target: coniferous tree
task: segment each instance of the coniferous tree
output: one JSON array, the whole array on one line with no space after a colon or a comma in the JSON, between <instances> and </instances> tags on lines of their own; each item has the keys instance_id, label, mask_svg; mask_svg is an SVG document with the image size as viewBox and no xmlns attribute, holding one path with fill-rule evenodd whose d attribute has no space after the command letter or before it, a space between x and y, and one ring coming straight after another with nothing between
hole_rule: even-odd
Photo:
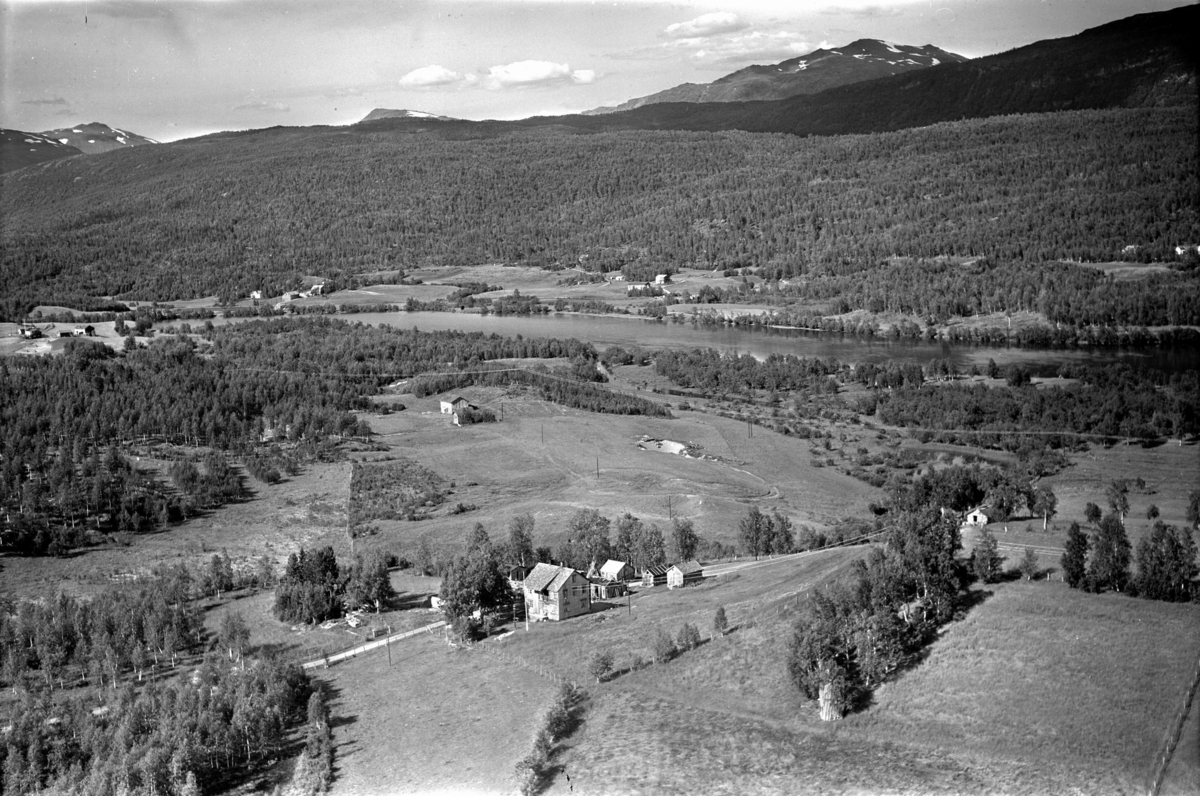
<instances>
[{"instance_id":1,"label":"coniferous tree","mask_svg":"<svg viewBox=\"0 0 1200 796\"><path fill-rule=\"evenodd\" d=\"M1085 584L1087 573L1087 557L1089 545L1087 536L1082 531L1077 522L1072 522L1068 530L1064 553L1061 558L1064 581L1072 588L1078 588Z\"/></svg>"}]
</instances>

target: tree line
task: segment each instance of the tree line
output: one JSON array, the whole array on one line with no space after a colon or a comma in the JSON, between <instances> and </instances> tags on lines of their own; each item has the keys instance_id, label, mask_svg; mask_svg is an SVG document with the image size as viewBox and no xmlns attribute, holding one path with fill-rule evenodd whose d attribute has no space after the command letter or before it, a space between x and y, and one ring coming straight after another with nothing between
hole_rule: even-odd
<instances>
[{"instance_id":1,"label":"tree line","mask_svg":"<svg viewBox=\"0 0 1200 796\"><path fill-rule=\"evenodd\" d=\"M892 258L987 257L1022 276L1023 289L1006 294L985 289L981 304L1009 311L1043 299L1027 294L1043 264L1053 261L1175 262L1174 246L1200 241L1193 112L1185 107L1087 111L954 122L919 130L829 138L722 132L620 131L581 135L512 130L501 136L377 129L268 131L107 154L103 160L73 159L34 174L4 174L0 205L6 316L16 320L36 304L94 305L94 295L160 301L216 294L227 301L262 289L268 296L305 286L311 272L347 284L359 273L390 273L413 266L495 263L666 273L677 267L756 268L769 280L803 278L809 291L832 279L860 302L886 298L872 285L870 297L838 278L873 271ZM1083 295L1058 309L1063 292L1050 288L1052 312L1091 312ZM946 300L970 309L976 293L955 290ZM373 179L365 184L358 176L363 163L371 162ZM1193 297L1192 277L1170 283ZM920 305L938 312L932 292ZM1157 317L1157 301L1143 316Z\"/></svg>"}]
</instances>

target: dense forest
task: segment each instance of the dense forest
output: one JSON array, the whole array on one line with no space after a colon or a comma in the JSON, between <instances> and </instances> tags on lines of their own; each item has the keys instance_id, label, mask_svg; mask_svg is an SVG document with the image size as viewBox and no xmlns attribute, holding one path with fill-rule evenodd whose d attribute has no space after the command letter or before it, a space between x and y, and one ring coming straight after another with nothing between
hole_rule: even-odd
<instances>
[{"instance_id":1,"label":"dense forest","mask_svg":"<svg viewBox=\"0 0 1200 796\"><path fill-rule=\"evenodd\" d=\"M910 428L922 439L1015 450L1027 446L1031 435L1043 446L1075 448L1087 443L1128 438L1151 440L1200 434L1200 372L1191 370L1170 374L1123 365L1067 367L1061 374L1074 380L1063 385L1032 385L1028 371L1020 367L989 368L991 377L1005 376L1005 384L958 381L945 360L936 360L923 369L917 365L846 364L836 360L772 355L761 361L749 355L723 355L709 348L686 351L660 351L654 355L655 371L674 383L713 396L733 396L774 405L789 394L835 394L847 386L868 388L869 392L848 394L844 400L849 407L891 425Z\"/></svg>"},{"instance_id":2,"label":"dense forest","mask_svg":"<svg viewBox=\"0 0 1200 796\"><path fill-rule=\"evenodd\" d=\"M16 795L36 792L192 796L228 785L249 768L278 754L287 742L289 729L301 719L311 686L300 668L242 654L248 631L238 618L224 623L214 642L229 653L203 654L207 640L197 599L211 586L209 576L179 565L162 568L138 581L109 588L86 600L60 594L42 601L22 600L5 604L0 612L0 682L15 695L6 707L7 724L0 750L0 793Z\"/></svg>"},{"instance_id":3,"label":"dense forest","mask_svg":"<svg viewBox=\"0 0 1200 796\"><path fill-rule=\"evenodd\" d=\"M574 365L557 373L507 373L503 381L540 385L546 398L593 410L662 414L662 406L579 380L600 378L594 349L586 343L548 339L524 340L455 332L424 332L367 326L321 317L310 319L278 319L204 328L202 336L162 335L118 355L105 345L72 340L61 357L0 358L0 505L4 510L0 548L35 554L61 554L90 542L91 533L137 533L155 529L249 494L239 470L225 454L237 455L257 479L270 484L304 460L330 455L329 447L345 436L369 436L370 427L351 412L371 408L370 397L391 382L429 372L446 373L459 386L461 371L476 370L488 360L507 358L570 358ZM161 445L156 454L171 460L160 474L139 470L123 452L132 443Z\"/></svg>"},{"instance_id":4,"label":"dense forest","mask_svg":"<svg viewBox=\"0 0 1200 796\"><path fill-rule=\"evenodd\" d=\"M870 282L850 282L895 257L987 256L1018 290L978 288L949 294L944 308L902 292L893 302L929 312L1018 310L1035 303L1054 314L1070 314L1120 297L1120 291L1081 272L1064 285L1040 274L1050 260L1176 262L1175 246L1200 242L1194 111L1182 107L1075 112L954 122L919 130L830 138L738 133L616 132L582 135L539 129L475 135L408 128L270 129L62 161L46 168L4 175L0 194L6 317L16 318L38 303L85 306L96 297L172 299L216 294L228 300L260 289L269 295L309 284L304 275L318 274L335 281L429 264L457 265L494 262L610 271L628 266L729 268L755 266L771 277L804 278L804 296L849 295L848 306L868 304L879 295ZM1128 322L1150 324L1193 316L1197 270L1157 276L1161 299L1130 315ZM924 276L924 283L954 282L953 273Z\"/></svg>"}]
</instances>

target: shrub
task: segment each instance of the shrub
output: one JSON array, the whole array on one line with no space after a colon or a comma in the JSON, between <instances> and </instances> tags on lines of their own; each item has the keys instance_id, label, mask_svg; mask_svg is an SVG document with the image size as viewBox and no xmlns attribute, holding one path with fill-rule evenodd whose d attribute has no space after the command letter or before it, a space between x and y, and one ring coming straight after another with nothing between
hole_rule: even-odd
<instances>
[{"instance_id":1,"label":"shrub","mask_svg":"<svg viewBox=\"0 0 1200 796\"><path fill-rule=\"evenodd\" d=\"M713 625L714 636L722 636L728 631L728 622L725 610L723 606L719 606L714 614Z\"/></svg>"},{"instance_id":2,"label":"shrub","mask_svg":"<svg viewBox=\"0 0 1200 796\"><path fill-rule=\"evenodd\" d=\"M613 669L614 658L611 651L607 650L603 650L596 653L592 658L589 664L589 674L595 678L598 685Z\"/></svg>"},{"instance_id":3,"label":"shrub","mask_svg":"<svg viewBox=\"0 0 1200 796\"><path fill-rule=\"evenodd\" d=\"M680 630L677 639L677 645L679 652L684 652L692 650L699 646L701 639L698 629L693 625L689 623L685 623Z\"/></svg>"},{"instance_id":4,"label":"shrub","mask_svg":"<svg viewBox=\"0 0 1200 796\"><path fill-rule=\"evenodd\" d=\"M662 664L669 662L678 655L678 650L675 643L668 634L659 628L656 633L653 648L654 659L655 663Z\"/></svg>"}]
</instances>

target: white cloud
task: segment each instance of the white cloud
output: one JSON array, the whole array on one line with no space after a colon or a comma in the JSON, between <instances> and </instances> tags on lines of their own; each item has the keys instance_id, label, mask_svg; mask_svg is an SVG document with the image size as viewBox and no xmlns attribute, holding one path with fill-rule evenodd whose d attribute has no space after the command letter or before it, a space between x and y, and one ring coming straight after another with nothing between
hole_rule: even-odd
<instances>
[{"instance_id":1,"label":"white cloud","mask_svg":"<svg viewBox=\"0 0 1200 796\"><path fill-rule=\"evenodd\" d=\"M736 64L776 62L803 55L815 49L801 34L789 31L763 31L755 30L744 33L706 38L681 39L661 45L670 51L691 51L690 56L693 60L709 63L732 63ZM823 41L820 46L827 46Z\"/></svg>"},{"instance_id":2,"label":"white cloud","mask_svg":"<svg viewBox=\"0 0 1200 796\"><path fill-rule=\"evenodd\" d=\"M588 84L596 80L595 70L582 69L572 70L569 64L532 60L527 60L490 67L483 83L489 88L498 89L510 87L545 85L560 83Z\"/></svg>"},{"instance_id":3,"label":"white cloud","mask_svg":"<svg viewBox=\"0 0 1200 796\"><path fill-rule=\"evenodd\" d=\"M273 112L288 112L291 110L289 105L276 101L258 100L244 103L234 106L232 110L268 111Z\"/></svg>"},{"instance_id":4,"label":"white cloud","mask_svg":"<svg viewBox=\"0 0 1200 796\"><path fill-rule=\"evenodd\" d=\"M689 21L671 24L663 31L663 35L677 39L686 39L700 37L706 37L735 32L746 28L749 24L744 22L735 14L728 12L714 12L699 16Z\"/></svg>"},{"instance_id":5,"label":"white cloud","mask_svg":"<svg viewBox=\"0 0 1200 796\"><path fill-rule=\"evenodd\" d=\"M464 77L457 72L435 64L422 67L411 71L400 78L399 85L410 88L420 88L449 85L460 80Z\"/></svg>"}]
</instances>

